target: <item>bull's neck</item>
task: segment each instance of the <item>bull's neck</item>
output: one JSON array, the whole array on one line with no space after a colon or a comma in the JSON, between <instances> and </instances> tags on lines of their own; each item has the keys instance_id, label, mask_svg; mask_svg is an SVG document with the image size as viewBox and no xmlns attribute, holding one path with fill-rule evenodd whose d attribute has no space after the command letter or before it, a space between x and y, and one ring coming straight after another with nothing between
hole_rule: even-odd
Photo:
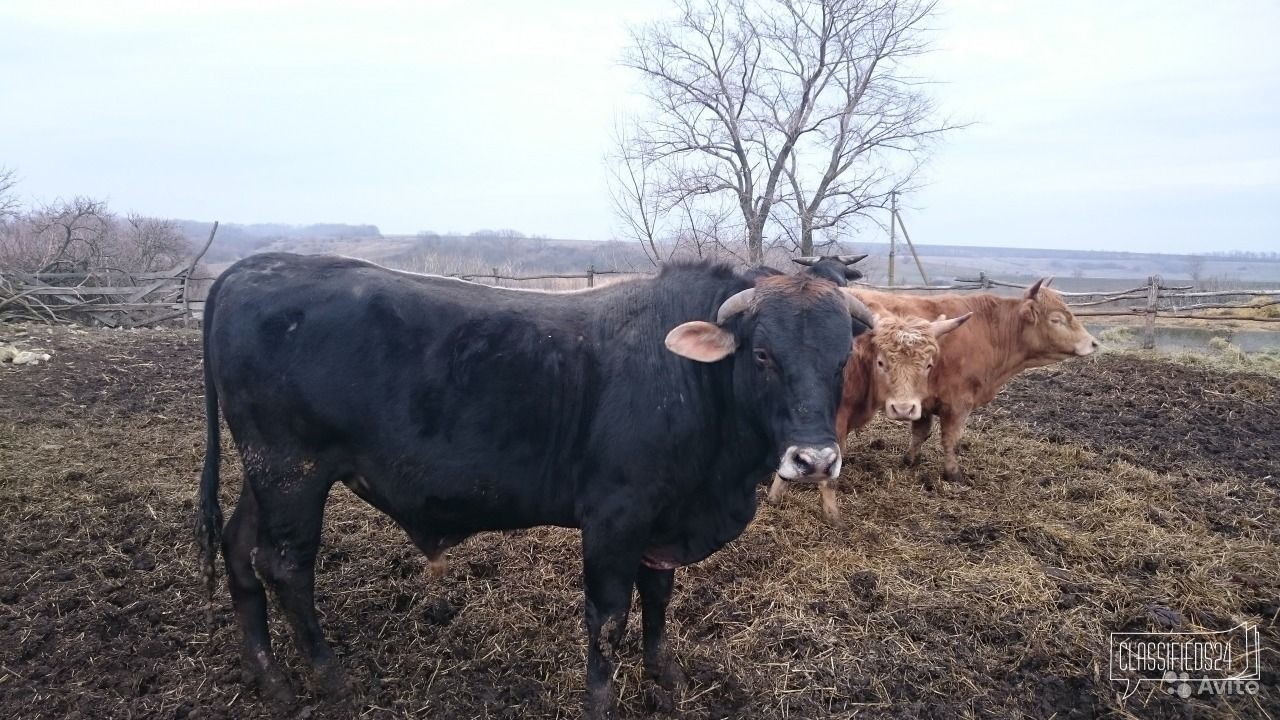
<instances>
[{"instance_id":1,"label":"bull's neck","mask_svg":"<svg viewBox=\"0 0 1280 720\"><path fill-rule=\"evenodd\" d=\"M994 302L983 306L977 311L990 335L991 347L996 348L997 352L989 366L985 368L984 386L994 393L1018 373L1030 366L1029 357L1021 338L1022 325L1020 315L1022 298L996 298Z\"/></svg>"},{"instance_id":2,"label":"bull's neck","mask_svg":"<svg viewBox=\"0 0 1280 720\"><path fill-rule=\"evenodd\" d=\"M844 372L842 396L837 423L837 431L844 433L865 426L872 418L883 401L873 377L876 352L873 340L865 336L855 343L855 348Z\"/></svg>"}]
</instances>

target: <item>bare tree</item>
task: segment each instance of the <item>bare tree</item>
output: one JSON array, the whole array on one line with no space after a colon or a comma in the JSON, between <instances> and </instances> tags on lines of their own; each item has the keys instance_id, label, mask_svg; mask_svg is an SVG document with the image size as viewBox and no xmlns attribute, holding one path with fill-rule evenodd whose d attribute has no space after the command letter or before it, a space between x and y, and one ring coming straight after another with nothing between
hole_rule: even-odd
<instances>
[{"instance_id":1,"label":"bare tree","mask_svg":"<svg viewBox=\"0 0 1280 720\"><path fill-rule=\"evenodd\" d=\"M616 151L606 160L611 167L610 190L614 214L622 226L622 233L625 238L639 243L650 263L655 266L669 260L675 248L666 236L666 223L670 209L662 201L654 174L659 170L658 166L644 158L637 145L633 143L619 129L615 136Z\"/></svg>"},{"instance_id":2,"label":"bare tree","mask_svg":"<svg viewBox=\"0 0 1280 720\"><path fill-rule=\"evenodd\" d=\"M0 166L0 223L16 217L20 209L20 202L14 189L18 183L16 170L2 166Z\"/></svg>"},{"instance_id":3,"label":"bare tree","mask_svg":"<svg viewBox=\"0 0 1280 720\"><path fill-rule=\"evenodd\" d=\"M121 265L134 271L151 272L175 268L193 252L192 244L173 220L147 217L131 213L126 218L126 223L121 240Z\"/></svg>"},{"instance_id":4,"label":"bare tree","mask_svg":"<svg viewBox=\"0 0 1280 720\"><path fill-rule=\"evenodd\" d=\"M39 271L44 272L61 267L73 270L85 270L103 265L103 261L109 256L113 219L105 202L82 196L77 196L68 201L58 200L33 214L32 221L37 233L48 240L50 251Z\"/></svg>"},{"instance_id":5,"label":"bare tree","mask_svg":"<svg viewBox=\"0 0 1280 720\"><path fill-rule=\"evenodd\" d=\"M905 74L901 61L923 52L923 23L933 10L933 0L678 0L679 17L637 29L624 64L642 73L652 114L641 121L628 154L660 168L658 193L668 204L728 193L740 214L749 262L762 261L766 229L778 204L792 209L799 224L799 247L812 249L813 232L835 226L904 186L918 165L914 158L927 136L947 129L929 124L933 105ZM904 154L905 161L886 156Z\"/></svg>"},{"instance_id":6,"label":"bare tree","mask_svg":"<svg viewBox=\"0 0 1280 720\"><path fill-rule=\"evenodd\" d=\"M1190 255L1187 259L1187 265L1188 273L1194 284L1199 285L1203 279L1205 267L1205 260L1203 256L1197 255Z\"/></svg>"},{"instance_id":7,"label":"bare tree","mask_svg":"<svg viewBox=\"0 0 1280 720\"><path fill-rule=\"evenodd\" d=\"M638 241L650 263L655 266L676 257L706 258L729 257L744 260L728 239L741 236L741 221L735 220L736 208L717 197L673 192L668 166L640 152L644 145L623 138L616 141L617 152L610 157L613 172L610 182L614 211L622 226L622 235L629 240Z\"/></svg>"}]
</instances>

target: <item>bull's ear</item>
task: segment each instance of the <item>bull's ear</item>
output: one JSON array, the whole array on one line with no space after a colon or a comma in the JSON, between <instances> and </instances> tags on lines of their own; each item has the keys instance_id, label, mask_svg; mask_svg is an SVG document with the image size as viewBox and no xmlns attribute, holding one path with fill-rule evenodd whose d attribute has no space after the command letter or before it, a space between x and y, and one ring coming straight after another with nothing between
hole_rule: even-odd
<instances>
[{"instance_id":1,"label":"bull's ear","mask_svg":"<svg viewBox=\"0 0 1280 720\"><path fill-rule=\"evenodd\" d=\"M931 322L931 328L932 334L936 337L941 337L956 329L968 321L973 314L971 311L962 315L952 319L946 319L945 315L940 315L938 320Z\"/></svg>"},{"instance_id":2,"label":"bull's ear","mask_svg":"<svg viewBox=\"0 0 1280 720\"><path fill-rule=\"evenodd\" d=\"M668 349L678 355L696 361L709 363L718 361L732 354L737 346L737 340L733 333L709 322L701 321L691 321L680 325L670 331L666 337L665 344Z\"/></svg>"},{"instance_id":3,"label":"bull's ear","mask_svg":"<svg viewBox=\"0 0 1280 720\"><path fill-rule=\"evenodd\" d=\"M1038 280L1029 287L1025 292L1024 297L1027 299L1035 299L1042 287L1047 286L1052 280L1052 275Z\"/></svg>"}]
</instances>

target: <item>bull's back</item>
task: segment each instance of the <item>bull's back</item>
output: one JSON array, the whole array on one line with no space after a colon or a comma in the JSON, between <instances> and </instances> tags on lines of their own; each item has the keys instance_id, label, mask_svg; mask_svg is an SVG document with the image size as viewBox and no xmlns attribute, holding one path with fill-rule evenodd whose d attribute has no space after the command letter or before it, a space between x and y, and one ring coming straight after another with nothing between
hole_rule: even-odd
<instances>
[{"instance_id":1,"label":"bull's back","mask_svg":"<svg viewBox=\"0 0 1280 720\"><path fill-rule=\"evenodd\" d=\"M510 524L558 521L556 484L573 481L565 460L581 453L582 423L590 421L589 395L595 386L587 341L566 317L544 312L536 317L470 284L398 273L348 259L270 255L253 257L229 269L217 289L216 308L208 338L213 373L226 417L238 444L321 459L363 479L380 504L413 513L448 512L451 504L506 513Z\"/></svg>"}]
</instances>

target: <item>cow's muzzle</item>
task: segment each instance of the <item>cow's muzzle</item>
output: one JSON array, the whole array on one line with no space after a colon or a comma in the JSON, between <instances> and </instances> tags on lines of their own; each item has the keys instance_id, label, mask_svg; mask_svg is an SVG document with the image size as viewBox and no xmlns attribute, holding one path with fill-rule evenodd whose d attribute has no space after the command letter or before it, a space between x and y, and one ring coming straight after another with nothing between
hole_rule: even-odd
<instances>
[{"instance_id":1,"label":"cow's muzzle","mask_svg":"<svg viewBox=\"0 0 1280 720\"><path fill-rule=\"evenodd\" d=\"M884 413L890 419L896 421L912 421L917 420L922 416L921 402L912 400L910 401L900 401L890 400L885 403Z\"/></svg>"},{"instance_id":2,"label":"cow's muzzle","mask_svg":"<svg viewBox=\"0 0 1280 720\"><path fill-rule=\"evenodd\" d=\"M777 473L785 480L793 482L814 483L838 477L841 467L841 456L839 448L833 445L819 447L809 446L789 446L783 454Z\"/></svg>"}]
</instances>

